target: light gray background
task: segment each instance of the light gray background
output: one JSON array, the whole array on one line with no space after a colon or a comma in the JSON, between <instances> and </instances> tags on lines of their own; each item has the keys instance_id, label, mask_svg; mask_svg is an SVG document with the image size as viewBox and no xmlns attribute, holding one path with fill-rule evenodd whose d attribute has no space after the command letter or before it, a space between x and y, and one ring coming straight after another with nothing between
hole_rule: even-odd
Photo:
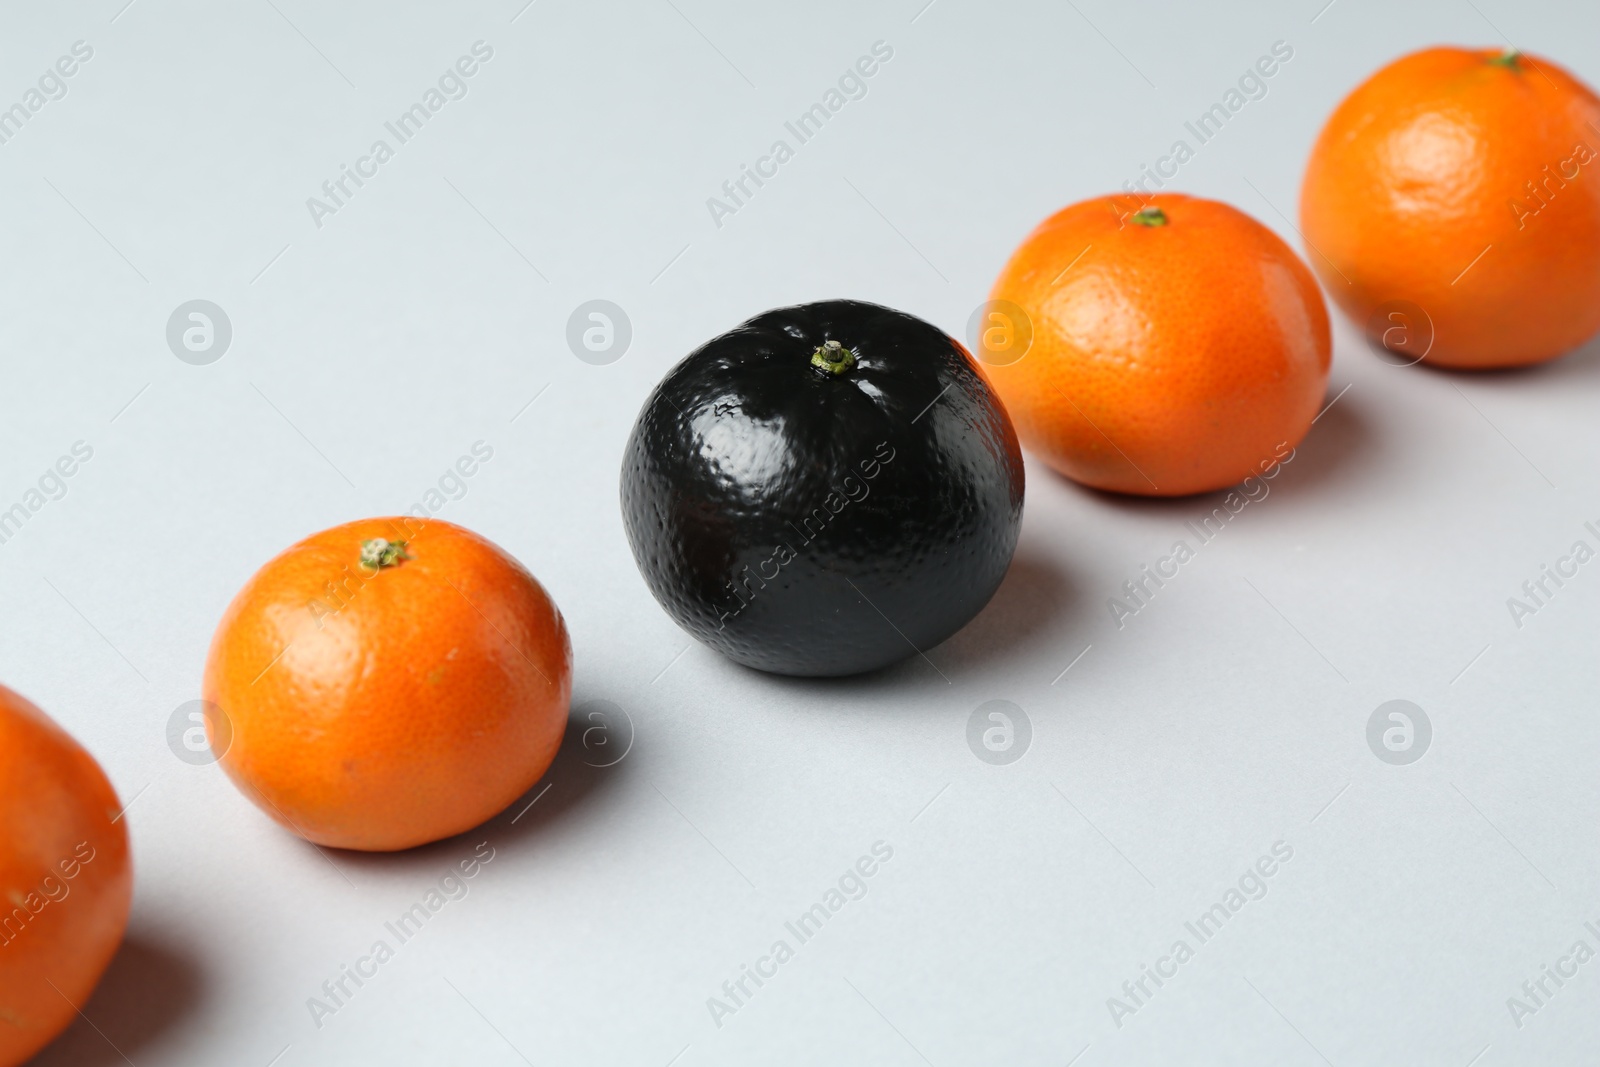
<instances>
[{"instance_id":1,"label":"light gray background","mask_svg":"<svg viewBox=\"0 0 1600 1067\"><path fill-rule=\"evenodd\" d=\"M1337 316L1329 408L1279 479L1121 631L1104 602L1218 500L1141 501L1095 495L1030 464L1024 531L1013 570L989 609L951 641L874 678L813 684L746 672L689 641L654 604L630 560L615 488L623 440L649 387L692 346L769 306L846 295L902 307L959 334L1015 242L1052 210L1130 179L1279 39L1295 56L1182 172L1177 187L1234 203L1290 240L1303 161L1322 120L1354 83L1397 55L1432 43L1519 44L1600 83L1600 16L1592 5L1473 0L1136 5L905 0L772 6L716 0L403 6L114 0L0 15L0 100L9 105L80 38L95 56L0 154L0 505L8 506L80 438L95 456L0 552L0 678L51 712L100 759L129 807L138 883L127 947L47 1064L752 1064L1578 1064L1600 1051L1596 961L1518 1030L1505 1002L1600 920L1595 641L1600 563L1592 563L1519 630L1505 602L1596 521L1600 346L1531 372L1467 377L1384 365ZM573 737L541 793L466 837L394 857L317 852L250 807L215 767L186 766L164 740L171 710L195 697L210 633L233 591L270 555L317 528L410 507L478 440L495 454L439 514L493 538L534 570L565 612L576 648L575 705L614 700L637 728L627 759L604 771ZM497 858L337 1015L314 1027L306 1001L482 839ZM704 203L880 39L895 57L739 214L715 227ZM719 1030L705 1004L878 839L895 855L854 901ZM480 38L495 57L342 211L314 227L306 202ZM1114 1026L1107 1002L1280 839L1294 859L1136 1015ZM231 316L233 347L209 367L180 363L163 338L173 308L202 297ZM591 367L566 348L568 314L597 297L627 309L634 342L619 363ZM1383 764L1365 742L1369 714L1396 697L1426 709L1433 747L1410 767ZM992 767L967 748L967 716L996 698L1024 708L1034 735L1021 761Z\"/></svg>"}]
</instances>

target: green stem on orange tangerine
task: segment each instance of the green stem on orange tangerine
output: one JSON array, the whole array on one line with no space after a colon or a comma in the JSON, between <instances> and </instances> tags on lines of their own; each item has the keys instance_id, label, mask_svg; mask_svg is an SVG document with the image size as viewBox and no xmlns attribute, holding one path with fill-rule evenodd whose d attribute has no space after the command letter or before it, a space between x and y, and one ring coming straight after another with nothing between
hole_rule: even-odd
<instances>
[{"instance_id":1,"label":"green stem on orange tangerine","mask_svg":"<svg viewBox=\"0 0 1600 1067\"><path fill-rule=\"evenodd\" d=\"M1168 222L1167 217L1160 207L1144 207L1130 217L1132 222L1149 227L1165 226Z\"/></svg>"},{"instance_id":2,"label":"green stem on orange tangerine","mask_svg":"<svg viewBox=\"0 0 1600 1067\"><path fill-rule=\"evenodd\" d=\"M407 541L392 541L382 538L374 538L362 542L360 552L360 565L376 571L389 567L398 566L401 561L412 558L406 553Z\"/></svg>"},{"instance_id":3,"label":"green stem on orange tangerine","mask_svg":"<svg viewBox=\"0 0 1600 1067\"><path fill-rule=\"evenodd\" d=\"M1502 54L1489 60L1490 64L1515 68L1523 55L1516 47L1508 47Z\"/></svg>"},{"instance_id":4,"label":"green stem on orange tangerine","mask_svg":"<svg viewBox=\"0 0 1600 1067\"><path fill-rule=\"evenodd\" d=\"M828 340L814 351L810 361L812 366L830 375L836 376L841 375L853 367L856 361L853 351L835 340Z\"/></svg>"}]
</instances>

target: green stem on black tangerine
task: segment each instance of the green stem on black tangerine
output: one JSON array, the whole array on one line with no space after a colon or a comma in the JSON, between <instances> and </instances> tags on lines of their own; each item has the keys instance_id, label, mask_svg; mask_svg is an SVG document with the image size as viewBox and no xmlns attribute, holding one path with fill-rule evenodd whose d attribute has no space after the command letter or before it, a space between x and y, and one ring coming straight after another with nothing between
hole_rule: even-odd
<instances>
[{"instance_id":1,"label":"green stem on black tangerine","mask_svg":"<svg viewBox=\"0 0 1600 1067\"><path fill-rule=\"evenodd\" d=\"M810 361L812 366L831 375L837 376L843 374L855 365L856 357L852 350L835 340L828 340L814 351Z\"/></svg>"}]
</instances>

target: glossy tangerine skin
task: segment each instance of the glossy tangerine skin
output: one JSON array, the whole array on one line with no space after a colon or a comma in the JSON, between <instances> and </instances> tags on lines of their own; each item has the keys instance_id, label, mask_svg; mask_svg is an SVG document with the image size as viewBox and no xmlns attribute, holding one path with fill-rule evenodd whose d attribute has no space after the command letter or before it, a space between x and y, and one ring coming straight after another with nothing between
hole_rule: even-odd
<instances>
[{"instance_id":1,"label":"glossy tangerine skin","mask_svg":"<svg viewBox=\"0 0 1600 1067\"><path fill-rule=\"evenodd\" d=\"M1067 207L1045 221L1022 242L1000 274L990 296L1019 306L1031 321L1032 345L1017 362L988 368L988 374L1015 421L1023 443L1055 470L1086 485L1131 494L1178 497L1237 484L1303 438L1322 403L1332 353L1328 314L1313 275L1286 244L1259 222L1223 203L1164 192L1150 201L1166 214L1167 225L1145 227L1129 218L1138 205L1125 197L1099 197Z\"/></svg>"},{"instance_id":2,"label":"glossy tangerine skin","mask_svg":"<svg viewBox=\"0 0 1600 1067\"><path fill-rule=\"evenodd\" d=\"M126 825L119 817L122 806L98 763L42 711L13 691L0 686L0 1067L21 1065L74 1021L113 957L123 937L131 906L132 871Z\"/></svg>"},{"instance_id":3,"label":"glossy tangerine skin","mask_svg":"<svg viewBox=\"0 0 1600 1067\"><path fill-rule=\"evenodd\" d=\"M571 646L561 615L540 584L517 561L483 537L439 519L371 518L334 527L303 540L263 566L234 597L216 631L205 668L203 698L221 707L233 731L221 765L242 792L279 823L320 845L362 850L399 850L464 832L498 813L542 777L554 758L565 730L571 687ZM406 541L410 558L376 571L359 564L360 545L371 538ZM220 732L208 718L208 735L216 748Z\"/></svg>"},{"instance_id":4,"label":"glossy tangerine skin","mask_svg":"<svg viewBox=\"0 0 1600 1067\"><path fill-rule=\"evenodd\" d=\"M675 621L701 641L746 666L786 675L841 676L870 671L930 649L968 622L992 596L1007 570L1019 533L1025 486L1017 437L1002 406L964 349L936 327L906 314L860 301L829 301L768 311L693 351L658 385L644 406L626 446L621 487L624 521L635 558L653 594ZM857 355L854 368L834 377L809 365L814 350L835 339Z\"/></svg>"},{"instance_id":5,"label":"glossy tangerine skin","mask_svg":"<svg viewBox=\"0 0 1600 1067\"><path fill-rule=\"evenodd\" d=\"M1600 98L1563 68L1542 58L1524 57L1513 63L1495 62L1500 50L1440 47L1407 55L1377 72L1340 103L1314 144L1301 193L1301 221L1312 262L1329 294L1355 322L1376 336L1386 325L1379 305L1404 299L1422 308L1431 320L1435 339L1424 361L1442 366L1473 369L1514 366L1549 360L1577 346L1600 330Z\"/></svg>"}]
</instances>

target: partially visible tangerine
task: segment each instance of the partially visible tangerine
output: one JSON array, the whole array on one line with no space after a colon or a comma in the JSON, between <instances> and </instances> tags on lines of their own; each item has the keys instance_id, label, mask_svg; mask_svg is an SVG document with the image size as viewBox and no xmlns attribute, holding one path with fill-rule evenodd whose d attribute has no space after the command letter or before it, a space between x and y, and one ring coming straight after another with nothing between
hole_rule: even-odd
<instances>
[{"instance_id":1,"label":"partially visible tangerine","mask_svg":"<svg viewBox=\"0 0 1600 1067\"><path fill-rule=\"evenodd\" d=\"M96 761L40 709L13 691L0 686L0 1067L13 1067L26 1061L69 1026L96 986L122 940L131 907L132 871L128 838L117 795Z\"/></svg>"},{"instance_id":2,"label":"partially visible tangerine","mask_svg":"<svg viewBox=\"0 0 1600 1067\"><path fill-rule=\"evenodd\" d=\"M1330 295L1373 339L1400 357L1455 368L1495 368L1537 363L1564 354L1600 331L1600 97L1556 63L1514 52L1440 47L1409 54L1373 74L1338 106L1319 135L1308 162L1301 195L1301 222L1311 260Z\"/></svg>"}]
</instances>

